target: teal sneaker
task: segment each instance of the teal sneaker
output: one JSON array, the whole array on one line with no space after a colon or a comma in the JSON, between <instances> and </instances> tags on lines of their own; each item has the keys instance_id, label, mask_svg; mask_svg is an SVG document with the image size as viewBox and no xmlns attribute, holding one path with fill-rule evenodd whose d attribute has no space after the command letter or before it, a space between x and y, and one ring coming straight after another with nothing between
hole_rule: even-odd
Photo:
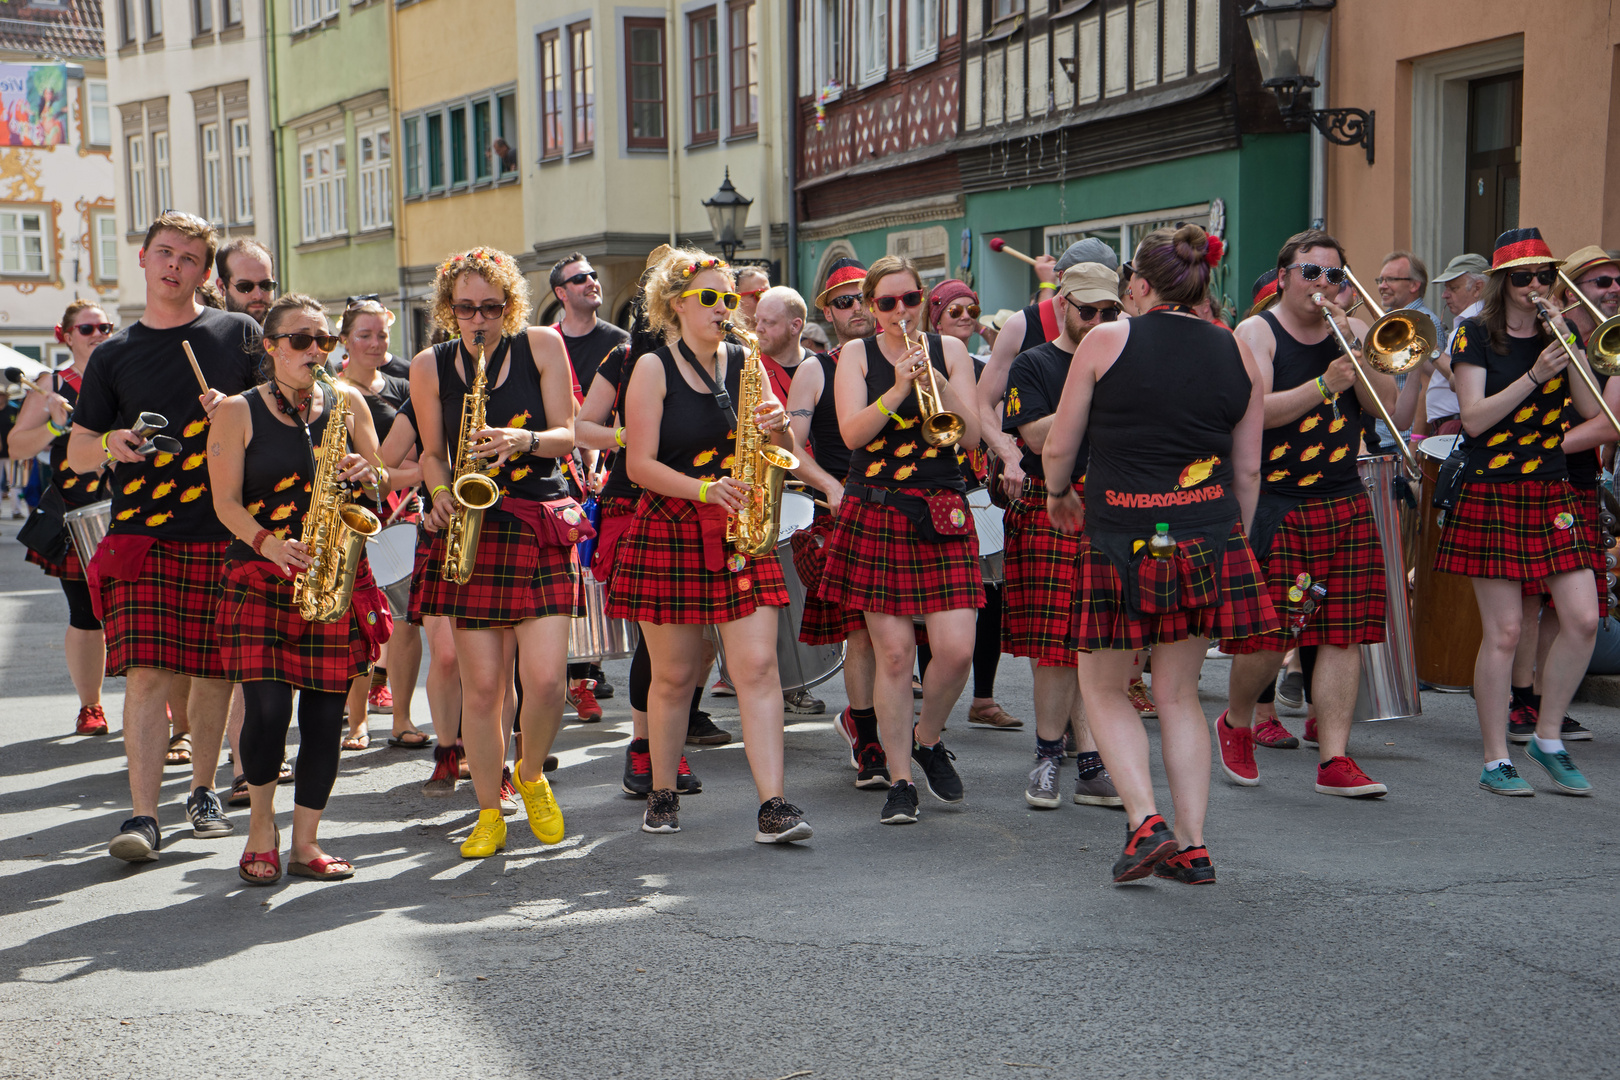
<instances>
[{"instance_id":1,"label":"teal sneaker","mask_svg":"<svg viewBox=\"0 0 1620 1080\"><path fill-rule=\"evenodd\" d=\"M1493 769L1483 769L1479 782L1480 787L1493 793L1506 796L1534 796L1534 789L1518 772L1512 763L1508 762Z\"/></svg>"},{"instance_id":2,"label":"teal sneaker","mask_svg":"<svg viewBox=\"0 0 1620 1080\"><path fill-rule=\"evenodd\" d=\"M1558 790L1569 795L1588 796L1592 794L1592 786L1575 766L1567 750L1549 754L1541 750L1533 738L1527 747L1530 758L1543 769Z\"/></svg>"}]
</instances>

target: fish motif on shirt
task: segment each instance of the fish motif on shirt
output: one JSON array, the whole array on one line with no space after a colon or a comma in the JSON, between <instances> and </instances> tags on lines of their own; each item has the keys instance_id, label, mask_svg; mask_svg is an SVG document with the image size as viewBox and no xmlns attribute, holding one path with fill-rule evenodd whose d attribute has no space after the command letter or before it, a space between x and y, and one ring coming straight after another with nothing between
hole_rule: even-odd
<instances>
[{"instance_id":1,"label":"fish motif on shirt","mask_svg":"<svg viewBox=\"0 0 1620 1080\"><path fill-rule=\"evenodd\" d=\"M125 485L122 490L123 494L128 495L132 495L141 489L145 485L146 477L139 477Z\"/></svg>"},{"instance_id":2,"label":"fish motif on shirt","mask_svg":"<svg viewBox=\"0 0 1620 1080\"><path fill-rule=\"evenodd\" d=\"M1313 413L1303 419L1298 428L1299 432L1304 433L1311 431L1320 424L1322 418L1319 414Z\"/></svg>"},{"instance_id":3,"label":"fish motif on shirt","mask_svg":"<svg viewBox=\"0 0 1620 1080\"><path fill-rule=\"evenodd\" d=\"M1178 478L1177 489L1189 489L1201 485L1207 481L1220 461L1218 455L1193 461L1182 470Z\"/></svg>"},{"instance_id":4,"label":"fish motif on shirt","mask_svg":"<svg viewBox=\"0 0 1620 1080\"><path fill-rule=\"evenodd\" d=\"M192 421L183 429L182 438L190 438L202 433L206 428L208 423L206 419Z\"/></svg>"},{"instance_id":5,"label":"fish motif on shirt","mask_svg":"<svg viewBox=\"0 0 1620 1080\"><path fill-rule=\"evenodd\" d=\"M1301 462L1314 460L1318 456L1326 449L1325 444L1318 443L1319 444L1305 448L1301 453L1300 458Z\"/></svg>"},{"instance_id":6,"label":"fish motif on shirt","mask_svg":"<svg viewBox=\"0 0 1620 1080\"><path fill-rule=\"evenodd\" d=\"M271 514L271 520L279 521L288 519L297 509L296 504L290 503L279 505Z\"/></svg>"},{"instance_id":7,"label":"fish motif on shirt","mask_svg":"<svg viewBox=\"0 0 1620 1080\"><path fill-rule=\"evenodd\" d=\"M180 496L181 503L188 503L196 500L207 490L205 485L196 485L185 490Z\"/></svg>"},{"instance_id":8,"label":"fish motif on shirt","mask_svg":"<svg viewBox=\"0 0 1620 1080\"><path fill-rule=\"evenodd\" d=\"M867 444L864 449L869 453L875 453L880 451L886 446L886 437L880 437Z\"/></svg>"},{"instance_id":9,"label":"fish motif on shirt","mask_svg":"<svg viewBox=\"0 0 1620 1080\"><path fill-rule=\"evenodd\" d=\"M1563 410L1561 406L1552 409L1546 414L1542 421L1542 425L1546 426L1555 422L1562 413Z\"/></svg>"},{"instance_id":10,"label":"fish motif on shirt","mask_svg":"<svg viewBox=\"0 0 1620 1080\"><path fill-rule=\"evenodd\" d=\"M206 455L200 452L189 455L182 464L182 471L190 471L202 466L206 459Z\"/></svg>"},{"instance_id":11,"label":"fish motif on shirt","mask_svg":"<svg viewBox=\"0 0 1620 1080\"><path fill-rule=\"evenodd\" d=\"M1006 409L1005 411L1007 416L1015 416L1021 412L1021 404L1019 390L1015 387L1009 387L1006 393Z\"/></svg>"},{"instance_id":12,"label":"fish motif on shirt","mask_svg":"<svg viewBox=\"0 0 1620 1080\"><path fill-rule=\"evenodd\" d=\"M165 511L150 516L146 518L144 524L149 527L155 528L165 524L174 517L174 513Z\"/></svg>"},{"instance_id":13,"label":"fish motif on shirt","mask_svg":"<svg viewBox=\"0 0 1620 1080\"><path fill-rule=\"evenodd\" d=\"M694 456L692 463L694 467L700 467L708 464L718 456L718 450L714 449L705 449Z\"/></svg>"},{"instance_id":14,"label":"fish motif on shirt","mask_svg":"<svg viewBox=\"0 0 1620 1080\"><path fill-rule=\"evenodd\" d=\"M299 479L299 474L295 474L283 478L274 485L273 491L278 492L286 491L295 485Z\"/></svg>"},{"instance_id":15,"label":"fish motif on shirt","mask_svg":"<svg viewBox=\"0 0 1620 1080\"><path fill-rule=\"evenodd\" d=\"M532 415L529 410L525 410L521 413L514 415L506 426L513 428L525 428Z\"/></svg>"},{"instance_id":16,"label":"fish motif on shirt","mask_svg":"<svg viewBox=\"0 0 1620 1080\"><path fill-rule=\"evenodd\" d=\"M1503 453L1495 456L1490 459L1487 464L1487 469L1494 470L1502 468L1506 466L1514 460L1514 455L1511 453Z\"/></svg>"},{"instance_id":17,"label":"fish motif on shirt","mask_svg":"<svg viewBox=\"0 0 1620 1080\"><path fill-rule=\"evenodd\" d=\"M1298 481L1298 486L1309 486L1313 485L1321 479L1323 475L1320 471L1306 475Z\"/></svg>"},{"instance_id":18,"label":"fish motif on shirt","mask_svg":"<svg viewBox=\"0 0 1620 1080\"><path fill-rule=\"evenodd\" d=\"M1521 465L1520 470L1522 474L1528 474L1532 472L1542 464L1543 459L1540 457L1536 457L1527 461Z\"/></svg>"},{"instance_id":19,"label":"fish motif on shirt","mask_svg":"<svg viewBox=\"0 0 1620 1080\"><path fill-rule=\"evenodd\" d=\"M165 497L175 489L178 485L172 480L166 480L156 486L152 492L152 497L156 499L160 499Z\"/></svg>"},{"instance_id":20,"label":"fish motif on shirt","mask_svg":"<svg viewBox=\"0 0 1620 1080\"><path fill-rule=\"evenodd\" d=\"M896 457L907 457L916 451L918 443L912 442L908 442L896 448L894 452Z\"/></svg>"},{"instance_id":21,"label":"fish motif on shirt","mask_svg":"<svg viewBox=\"0 0 1620 1080\"><path fill-rule=\"evenodd\" d=\"M881 472L886 464L886 459L880 459L869 464L864 475L867 477L875 477Z\"/></svg>"},{"instance_id":22,"label":"fish motif on shirt","mask_svg":"<svg viewBox=\"0 0 1620 1080\"><path fill-rule=\"evenodd\" d=\"M1520 408L1513 416L1514 423L1523 423L1527 421L1536 413L1537 409L1536 405L1530 405Z\"/></svg>"},{"instance_id":23,"label":"fish motif on shirt","mask_svg":"<svg viewBox=\"0 0 1620 1080\"><path fill-rule=\"evenodd\" d=\"M1269 455L1268 460L1275 461L1283 458L1291 448L1291 444L1285 442L1274 447Z\"/></svg>"},{"instance_id":24,"label":"fish motif on shirt","mask_svg":"<svg viewBox=\"0 0 1620 1080\"><path fill-rule=\"evenodd\" d=\"M1495 446L1504 442L1509 438L1511 433L1506 431L1501 431L1491 436L1487 441L1486 446Z\"/></svg>"}]
</instances>

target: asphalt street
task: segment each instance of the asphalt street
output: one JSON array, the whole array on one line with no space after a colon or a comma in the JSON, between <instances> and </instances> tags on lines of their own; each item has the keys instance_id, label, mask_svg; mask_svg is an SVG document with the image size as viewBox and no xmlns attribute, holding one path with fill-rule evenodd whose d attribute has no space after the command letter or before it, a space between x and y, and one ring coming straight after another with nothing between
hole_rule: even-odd
<instances>
[{"instance_id":1,"label":"asphalt street","mask_svg":"<svg viewBox=\"0 0 1620 1080\"><path fill-rule=\"evenodd\" d=\"M122 680L107 683L110 738L73 737L74 698L60 661L66 606L56 585L25 563L9 526L0 548L0 1074L7 1077L470 1076L571 1078L847 1078L1613 1076L1620 1053L1617 858L1620 852L1620 712L1582 704L1573 711L1598 737L1571 748L1598 790L1590 800L1558 796L1531 766L1536 798L1506 800L1478 790L1479 739L1469 697L1426 694L1422 720L1358 726L1351 752L1392 794L1376 803L1315 794L1313 750L1259 751L1262 786L1243 790L1215 777L1207 837L1220 875L1217 887L1107 884L1124 833L1122 812L1074 805L1034 812L1021 797L1034 746L1028 667L1004 657L997 698L1029 723L1021 733L969 728L963 700L946 734L969 792L960 808L925 800L916 826L878 825L882 793L855 790L847 753L826 717L791 723L787 736L787 790L817 830L809 843L780 849L752 843L755 799L740 744L689 753L706 791L683 800L680 835L648 836L618 782L629 728L625 663L608 665L619 691L601 724L564 727L553 782L569 826L564 843L543 850L517 816L505 854L472 863L456 853L477 812L468 783L447 801L421 797L432 755L385 747L346 755L322 833L328 849L356 863L354 880L246 888L235 874L243 836L196 841L183 826L186 771L167 772L162 860L136 869L108 858L104 846L129 811L119 726ZM1209 716L1221 709L1228 664L1209 661L1201 687ZM818 689L831 713L844 703L838 679ZM734 708L709 702L721 726L738 731ZM291 826L291 789L279 794L283 833Z\"/></svg>"}]
</instances>

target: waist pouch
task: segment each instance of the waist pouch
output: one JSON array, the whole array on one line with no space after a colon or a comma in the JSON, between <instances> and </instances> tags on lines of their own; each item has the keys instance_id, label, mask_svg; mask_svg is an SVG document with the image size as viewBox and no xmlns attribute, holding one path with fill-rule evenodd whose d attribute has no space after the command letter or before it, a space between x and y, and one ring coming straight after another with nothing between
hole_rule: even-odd
<instances>
[{"instance_id":1,"label":"waist pouch","mask_svg":"<svg viewBox=\"0 0 1620 1080\"><path fill-rule=\"evenodd\" d=\"M584 508L572 497L543 501L521 499L507 496L498 505L528 526L541 546L569 547L597 536L596 529L589 519Z\"/></svg>"},{"instance_id":2,"label":"waist pouch","mask_svg":"<svg viewBox=\"0 0 1620 1080\"><path fill-rule=\"evenodd\" d=\"M1153 616L1170 614L1182 610L1195 610L1218 606L1222 599L1222 580L1225 555L1234 522L1222 525L1187 528L1176 541L1176 553L1170 558L1156 558L1150 555L1144 538L1118 534L1092 534L1089 541L1114 564L1122 580L1122 598L1127 608L1134 613ZM1139 541L1142 547L1132 550Z\"/></svg>"},{"instance_id":3,"label":"waist pouch","mask_svg":"<svg viewBox=\"0 0 1620 1080\"><path fill-rule=\"evenodd\" d=\"M70 541L64 523L65 503L57 487L53 483L44 492L17 535L18 541L50 563L61 565L65 560ZM87 561L88 555L81 555L81 563Z\"/></svg>"},{"instance_id":4,"label":"waist pouch","mask_svg":"<svg viewBox=\"0 0 1620 1080\"><path fill-rule=\"evenodd\" d=\"M949 490L931 494L918 494L854 484L846 485L846 495L877 505L887 506L899 512L913 523L924 542L939 543L963 538L972 534L972 519L963 493Z\"/></svg>"},{"instance_id":5,"label":"waist pouch","mask_svg":"<svg viewBox=\"0 0 1620 1080\"><path fill-rule=\"evenodd\" d=\"M1460 441L1458 445L1440 466L1437 472L1437 482L1432 498L1432 507L1447 510L1454 508L1464 482L1464 470L1469 457L1468 451Z\"/></svg>"}]
</instances>

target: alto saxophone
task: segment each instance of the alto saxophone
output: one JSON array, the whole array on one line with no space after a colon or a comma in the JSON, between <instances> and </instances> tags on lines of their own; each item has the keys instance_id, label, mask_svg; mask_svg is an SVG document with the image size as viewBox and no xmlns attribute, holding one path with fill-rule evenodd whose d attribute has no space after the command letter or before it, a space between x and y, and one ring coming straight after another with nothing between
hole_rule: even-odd
<instances>
[{"instance_id":1,"label":"alto saxophone","mask_svg":"<svg viewBox=\"0 0 1620 1080\"><path fill-rule=\"evenodd\" d=\"M747 500L742 508L728 518L726 538L739 554L758 557L773 550L778 541L780 506L784 481L788 473L800 466L797 457L787 450L771 443L754 420L754 410L762 402L767 373L762 360L757 336L729 321L722 328L737 336L749 350L740 373L732 479L748 487Z\"/></svg>"},{"instance_id":2,"label":"alto saxophone","mask_svg":"<svg viewBox=\"0 0 1620 1080\"><path fill-rule=\"evenodd\" d=\"M474 453L472 434L486 427L487 388L484 331L478 331L473 340L478 349L475 375L468 392L464 395L459 440L453 465L451 493L456 504L446 528L445 553L442 568L443 580L465 585L472 577L484 513L499 500L499 489Z\"/></svg>"},{"instance_id":3,"label":"alto saxophone","mask_svg":"<svg viewBox=\"0 0 1620 1080\"><path fill-rule=\"evenodd\" d=\"M304 520L301 541L311 551L311 566L294 577L293 598L301 617L312 623L333 623L348 615L357 568L366 540L380 532L383 524L370 510L349 500L348 484L337 479L338 466L347 449L349 400L322 367L313 368L317 382L334 390L334 402L328 416L320 447L315 451L316 469L311 484L311 503Z\"/></svg>"}]
</instances>

